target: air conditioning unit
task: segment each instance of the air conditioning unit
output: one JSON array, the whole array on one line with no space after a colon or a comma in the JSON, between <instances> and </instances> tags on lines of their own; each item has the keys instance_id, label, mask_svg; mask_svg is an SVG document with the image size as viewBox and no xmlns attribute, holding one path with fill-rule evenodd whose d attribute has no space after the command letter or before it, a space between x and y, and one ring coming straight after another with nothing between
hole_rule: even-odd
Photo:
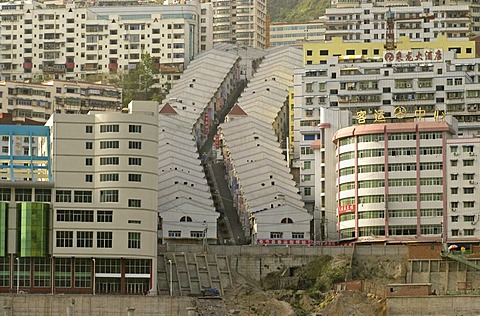
<instances>
[{"instance_id":1,"label":"air conditioning unit","mask_svg":"<svg viewBox=\"0 0 480 316\"><path fill-rule=\"evenodd\" d=\"M456 208L452 208L451 210L452 212L456 212L458 210Z\"/></svg>"},{"instance_id":2,"label":"air conditioning unit","mask_svg":"<svg viewBox=\"0 0 480 316\"><path fill-rule=\"evenodd\" d=\"M474 180L470 180L469 183L470 184L475 184L475 181Z\"/></svg>"},{"instance_id":3,"label":"air conditioning unit","mask_svg":"<svg viewBox=\"0 0 480 316\"><path fill-rule=\"evenodd\" d=\"M458 156L460 154L458 152L454 152L453 154L454 156Z\"/></svg>"},{"instance_id":4,"label":"air conditioning unit","mask_svg":"<svg viewBox=\"0 0 480 316\"><path fill-rule=\"evenodd\" d=\"M408 82L405 86L408 88L411 88L413 86L409 83Z\"/></svg>"},{"instance_id":5,"label":"air conditioning unit","mask_svg":"<svg viewBox=\"0 0 480 316\"><path fill-rule=\"evenodd\" d=\"M470 152L469 155L471 156L475 156L475 153L474 152Z\"/></svg>"}]
</instances>

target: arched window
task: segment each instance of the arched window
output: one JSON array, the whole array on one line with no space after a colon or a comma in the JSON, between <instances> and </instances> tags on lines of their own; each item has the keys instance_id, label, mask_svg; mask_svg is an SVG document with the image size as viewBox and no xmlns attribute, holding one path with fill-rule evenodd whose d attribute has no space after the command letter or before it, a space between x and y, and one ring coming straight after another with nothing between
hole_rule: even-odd
<instances>
[{"instance_id":1,"label":"arched window","mask_svg":"<svg viewBox=\"0 0 480 316\"><path fill-rule=\"evenodd\" d=\"M284 223L289 223L289 224L293 223L293 220L290 218L283 218L281 221L281 223L286 224Z\"/></svg>"},{"instance_id":2,"label":"arched window","mask_svg":"<svg viewBox=\"0 0 480 316\"><path fill-rule=\"evenodd\" d=\"M192 222L192 218L188 216L183 216L182 218L181 216L180 222Z\"/></svg>"}]
</instances>

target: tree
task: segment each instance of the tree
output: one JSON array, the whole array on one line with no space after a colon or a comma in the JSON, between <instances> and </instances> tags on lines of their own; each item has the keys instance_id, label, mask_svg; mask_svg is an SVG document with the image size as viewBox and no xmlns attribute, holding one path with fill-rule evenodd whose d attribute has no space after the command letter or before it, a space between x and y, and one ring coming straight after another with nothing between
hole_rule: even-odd
<instances>
[{"instance_id":1,"label":"tree","mask_svg":"<svg viewBox=\"0 0 480 316\"><path fill-rule=\"evenodd\" d=\"M155 100L157 95L162 92L161 89L153 87L155 83L155 75L159 73L158 69L155 65L154 61L150 55L147 53L142 55L141 62L137 64L135 69L130 70L125 74L123 75L120 83L123 89L123 103L125 106L133 100Z\"/></svg>"}]
</instances>

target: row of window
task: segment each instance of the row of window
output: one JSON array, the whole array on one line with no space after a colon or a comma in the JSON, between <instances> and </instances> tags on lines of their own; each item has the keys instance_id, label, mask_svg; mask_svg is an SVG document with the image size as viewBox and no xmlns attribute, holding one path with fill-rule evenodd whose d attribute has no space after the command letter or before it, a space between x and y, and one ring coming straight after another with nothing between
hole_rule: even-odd
<instances>
[{"instance_id":1,"label":"row of window","mask_svg":"<svg viewBox=\"0 0 480 316\"><path fill-rule=\"evenodd\" d=\"M94 231L77 231L75 240L73 231L56 231L56 247L65 248L69 248L74 247L74 243L77 248L93 248L94 244ZM103 231L96 231L96 248L112 248L113 244L113 232ZM128 240L127 247L130 249L141 249L141 232L128 232Z\"/></svg>"},{"instance_id":2,"label":"row of window","mask_svg":"<svg viewBox=\"0 0 480 316\"><path fill-rule=\"evenodd\" d=\"M56 210L56 217L57 221L62 222L94 222L94 210ZM113 222L113 211L109 210L98 210L96 220L98 222Z\"/></svg>"},{"instance_id":3,"label":"row of window","mask_svg":"<svg viewBox=\"0 0 480 316\"><path fill-rule=\"evenodd\" d=\"M397 140L416 140L417 138L416 133L389 133L387 137L390 141ZM358 135L358 143L367 142L379 142L385 140L385 134L372 134L368 135ZM442 132L420 132L419 135L419 139L442 139ZM342 146L355 143L355 137L350 137L344 138L340 140L340 146Z\"/></svg>"},{"instance_id":4,"label":"row of window","mask_svg":"<svg viewBox=\"0 0 480 316\"><path fill-rule=\"evenodd\" d=\"M463 215L463 221L466 222L474 222L475 220L475 215ZM456 215L452 216L451 217L451 222L458 222L460 216Z\"/></svg>"},{"instance_id":5,"label":"row of window","mask_svg":"<svg viewBox=\"0 0 480 316\"><path fill-rule=\"evenodd\" d=\"M15 188L15 201L19 202L21 201L28 202L32 201L32 196L34 196L36 202L51 202L51 189L40 189L36 188L34 191L30 188ZM11 188L0 188L0 201L4 201L8 202L11 201Z\"/></svg>"},{"instance_id":6,"label":"row of window","mask_svg":"<svg viewBox=\"0 0 480 316\"><path fill-rule=\"evenodd\" d=\"M120 131L120 126L117 124L106 124L104 125L100 125L100 133L115 133ZM129 132L132 133L141 133L142 131L142 126L140 125L129 125ZM92 125L88 125L86 126L85 127L85 132L88 133L93 133L93 127Z\"/></svg>"},{"instance_id":7,"label":"row of window","mask_svg":"<svg viewBox=\"0 0 480 316\"><path fill-rule=\"evenodd\" d=\"M109 189L111 190L100 190L100 203L107 203L111 202L115 203L119 201L119 190ZM92 191L80 191L74 190L74 203L92 203ZM72 203L72 190L56 190L56 202L63 203ZM141 207L141 199L128 199L128 207Z\"/></svg>"},{"instance_id":8,"label":"row of window","mask_svg":"<svg viewBox=\"0 0 480 316\"><path fill-rule=\"evenodd\" d=\"M101 157L100 160L100 165L119 165L120 161L120 157ZM142 162L142 158L133 157L129 157L128 160L128 165L130 165L141 166ZM86 158L85 161L85 165L88 166L93 166L93 158ZM141 145L140 143L140 147L141 149Z\"/></svg>"},{"instance_id":9,"label":"row of window","mask_svg":"<svg viewBox=\"0 0 480 316\"><path fill-rule=\"evenodd\" d=\"M120 148L120 142L118 141L109 140L107 141L100 141L100 149L116 149ZM128 148L131 149L142 149L142 143L139 141L129 141L128 144ZM93 149L93 143L91 142L86 142L86 149Z\"/></svg>"},{"instance_id":10,"label":"row of window","mask_svg":"<svg viewBox=\"0 0 480 316\"><path fill-rule=\"evenodd\" d=\"M394 187L417 186L418 183L422 186L439 185L443 184L443 178L421 178L419 183L416 178L407 178L405 179L388 179L388 187ZM374 188L385 187L385 179L377 179L375 180L368 180L358 181L358 189L369 188ZM343 183L340 186L340 191L353 190L355 187L355 181Z\"/></svg>"},{"instance_id":11,"label":"row of window","mask_svg":"<svg viewBox=\"0 0 480 316\"><path fill-rule=\"evenodd\" d=\"M388 195L388 202L398 202L417 201L417 193L411 194L392 194ZM358 197L358 204L382 203L386 202L385 201L385 195L372 195L362 196ZM420 201L443 201L443 193L420 193ZM340 205L343 206L355 204L355 197L349 197L348 198L344 198L340 200Z\"/></svg>"}]
</instances>

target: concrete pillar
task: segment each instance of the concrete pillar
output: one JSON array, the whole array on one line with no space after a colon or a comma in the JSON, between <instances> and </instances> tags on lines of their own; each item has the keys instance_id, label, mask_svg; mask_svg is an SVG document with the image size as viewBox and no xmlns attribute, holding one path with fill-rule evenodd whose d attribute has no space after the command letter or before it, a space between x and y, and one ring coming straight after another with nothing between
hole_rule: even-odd
<instances>
[{"instance_id":1,"label":"concrete pillar","mask_svg":"<svg viewBox=\"0 0 480 316\"><path fill-rule=\"evenodd\" d=\"M128 307L127 310L127 316L134 316L135 312L135 308L133 307Z\"/></svg>"},{"instance_id":2,"label":"concrete pillar","mask_svg":"<svg viewBox=\"0 0 480 316\"><path fill-rule=\"evenodd\" d=\"M6 316L12 316L12 307L10 306L3 306L3 315Z\"/></svg>"},{"instance_id":3,"label":"concrete pillar","mask_svg":"<svg viewBox=\"0 0 480 316\"><path fill-rule=\"evenodd\" d=\"M186 308L187 312L187 316L195 316L196 314L196 308L194 307L188 307Z\"/></svg>"},{"instance_id":4,"label":"concrete pillar","mask_svg":"<svg viewBox=\"0 0 480 316\"><path fill-rule=\"evenodd\" d=\"M74 306L75 305L69 305L67 308L67 316L73 316L75 315Z\"/></svg>"}]
</instances>

